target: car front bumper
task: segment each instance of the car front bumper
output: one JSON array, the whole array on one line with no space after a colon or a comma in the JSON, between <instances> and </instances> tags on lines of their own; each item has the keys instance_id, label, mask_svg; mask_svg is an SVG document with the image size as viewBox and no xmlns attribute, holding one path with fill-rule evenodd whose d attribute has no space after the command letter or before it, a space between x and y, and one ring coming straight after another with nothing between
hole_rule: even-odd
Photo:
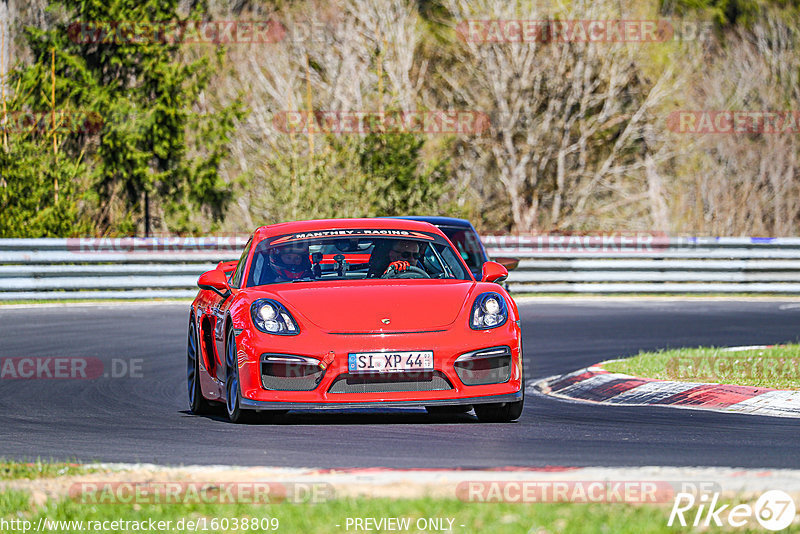
<instances>
[{"instance_id":1,"label":"car front bumper","mask_svg":"<svg viewBox=\"0 0 800 534\"><path fill-rule=\"evenodd\" d=\"M297 410L316 409L328 410L366 408L400 408L430 406L465 405L512 402L518 401L523 398L523 391L521 390L516 393L469 398L434 399L430 400L392 401L334 402L289 402L259 401L243 398L239 400L242 408L260 411L265 410Z\"/></svg>"},{"instance_id":2,"label":"car front bumper","mask_svg":"<svg viewBox=\"0 0 800 534\"><path fill-rule=\"evenodd\" d=\"M240 403L243 408L260 410L279 409L331 409L377 407L396 407L475 404L513 402L522 399L524 384L519 325L509 320L505 325L492 330L476 331L465 325L461 328L451 328L443 331L390 334L367 333L346 335L307 330L296 336L275 336L245 329L237 338L237 345L241 394ZM335 380L348 373L348 354L356 352L420 351L431 349L434 353L434 370L444 376L451 386L447 389L420 391L397 391L333 393L329 391ZM293 391L265 389L261 381L260 356L265 353L295 355L313 358L326 362L325 374L313 391ZM511 359L510 378L502 383L467 385L463 383L456 372L454 365L458 357L470 352L497 346L510 347Z\"/></svg>"}]
</instances>

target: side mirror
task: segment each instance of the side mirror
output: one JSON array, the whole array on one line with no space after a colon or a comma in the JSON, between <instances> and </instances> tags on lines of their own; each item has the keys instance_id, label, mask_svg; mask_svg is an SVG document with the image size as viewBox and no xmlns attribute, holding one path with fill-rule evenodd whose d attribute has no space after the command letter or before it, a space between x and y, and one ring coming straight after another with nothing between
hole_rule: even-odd
<instances>
[{"instance_id":1,"label":"side mirror","mask_svg":"<svg viewBox=\"0 0 800 534\"><path fill-rule=\"evenodd\" d=\"M198 281L198 288L205 290L210 290L216 293L224 299L228 297L231 293L227 281L225 274L222 270L215 269L204 273L200 277Z\"/></svg>"},{"instance_id":2,"label":"side mirror","mask_svg":"<svg viewBox=\"0 0 800 534\"><path fill-rule=\"evenodd\" d=\"M482 269L481 281L499 283L503 282L508 276L508 271L502 264L492 261L488 261L483 264Z\"/></svg>"},{"instance_id":3,"label":"side mirror","mask_svg":"<svg viewBox=\"0 0 800 534\"><path fill-rule=\"evenodd\" d=\"M509 257L495 257L494 261L504 266L508 271L512 271L518 267L520 260L519 258Z\"/></svg>"},{"instance_id":4,"label":"side mirror","mask_svg":"<svg viewBox=\"0 0 800 534\"><path fill-rule=\"evenodd\" d=\"M238 264L238 260L231 261L220 261L215 269L225 272L227 274L235 270L235 269Z\"/></svg>"}]
</instances>

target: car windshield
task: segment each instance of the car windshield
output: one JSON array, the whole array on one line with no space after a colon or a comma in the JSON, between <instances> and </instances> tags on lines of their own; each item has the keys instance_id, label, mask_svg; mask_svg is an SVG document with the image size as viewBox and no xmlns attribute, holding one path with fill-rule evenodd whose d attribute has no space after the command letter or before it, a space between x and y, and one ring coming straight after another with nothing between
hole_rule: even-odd
<instances>
[{"instance_id":1,"label":"car windshield","mask_svg":"<svg viewBox=\"0 0 800 534\"><path fill-rule=\"evenodd\" d=\"M392 279L448 279L471 280L470 274L459 259L459 254L440 236L434 233L400 230L372 229L348 229L344 230L326 230L285 235L262 240L255 248L249 272L247 286L257 286L266 284L341 280Z\"/></svg>"},{"instance_id":2,"label":"car windshield","mask_svg":"<svg viewBox=\"0 0 800 534\"><path fill-rule=\"evenodd\" d=\"M483 251L477 235L471 228L457 227L439 227L447 236L456 247L458 251L470 269L474 271L480 271L485 260Z\"/></svg>"}]
</instances>

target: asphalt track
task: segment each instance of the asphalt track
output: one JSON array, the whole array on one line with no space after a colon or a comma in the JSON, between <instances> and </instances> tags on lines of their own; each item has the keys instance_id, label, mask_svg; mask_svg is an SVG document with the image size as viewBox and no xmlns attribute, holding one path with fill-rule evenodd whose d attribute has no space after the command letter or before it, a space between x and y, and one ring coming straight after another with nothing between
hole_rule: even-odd
<instances>
[{"instance_id":1,"label":"asphalt track","mask_svg":"<svg viewBox=\"0 0 800 534\"><path fill-rule=\"evenodd\" d=\"M0 358L65 356L100 358L110 370L112 359L141 360L141 377L82 380L28 380L0 379L0 458L188 464L230 464L334 468L363 467L485 468L511 466L717 466L763 468L800 468L800 420L672 409L665 407L611 407L561 401L529 394L521 420L510 424L479 424L473 415L432 417L419 410L371 411L291 414L274 423L246 426L229 424L223 417L198 417L186 412L185 337L188 304L149 305L44 307L23 309L0 308ZM571 371L608 358L631 355L642 349L683 346L768 344L800 339L800 305L795 301L547 301L521 303L528 380Z\"/></svg>"}]
</instances>

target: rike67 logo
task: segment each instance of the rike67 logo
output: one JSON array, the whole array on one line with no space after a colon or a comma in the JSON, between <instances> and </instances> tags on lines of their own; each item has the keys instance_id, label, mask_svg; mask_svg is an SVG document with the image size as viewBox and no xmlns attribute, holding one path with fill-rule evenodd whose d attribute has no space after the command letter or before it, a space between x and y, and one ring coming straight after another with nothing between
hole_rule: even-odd
<instances>
[{"instance_id":1,"label":"rike67 logo","mask_svg":"<svg viewBox=\"0 0 800 534\"><path fill-rule=\"evenodd\" d=\"M688 525L696 527L724 526L726 522L729 527L755 526L751 523L754 518L764 529L772 531L784 530L795 520L796 506L791 496L781 490L770 490L761 495L754 505L746 503L734 505L720 503L720 493L703 493L698 496L691 493L677 493L668 521L668 526L679 525L684 527Z\"/></svg>"}]
</instances>

